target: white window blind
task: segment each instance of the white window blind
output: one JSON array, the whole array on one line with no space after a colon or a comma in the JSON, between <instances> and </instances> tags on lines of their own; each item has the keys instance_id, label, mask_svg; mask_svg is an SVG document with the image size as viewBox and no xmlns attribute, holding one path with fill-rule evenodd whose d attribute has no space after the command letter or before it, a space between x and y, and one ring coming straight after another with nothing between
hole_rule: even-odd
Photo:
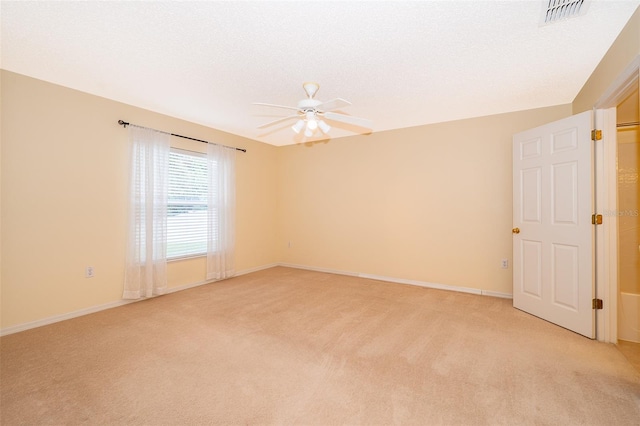
<instances>
[{"instance_id":1,"label":"white window blind","mask_svg":"<svg viewBox=\"0 0 640 426\"><path fill-rule=\"evenodd\" d=\"M177 149L171 149L169 160L169 185L167 215L167 259L203 255L207 253L207 191L208 187L207 172L207 159L205 155Z\"/></svg>"}]
</instances>

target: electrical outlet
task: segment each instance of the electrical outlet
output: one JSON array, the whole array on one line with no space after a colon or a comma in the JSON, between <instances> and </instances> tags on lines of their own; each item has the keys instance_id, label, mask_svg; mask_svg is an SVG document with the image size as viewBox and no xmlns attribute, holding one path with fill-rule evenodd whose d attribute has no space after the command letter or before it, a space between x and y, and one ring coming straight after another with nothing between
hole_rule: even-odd
<instances>
[{"instance_id":1,"label":"electrical outlet","mask_svg":"<svg viewBox=\"0 0 640 426\"><path fill-rule=\"evenodd\" d=\"M85 269L85 278L90 278L94 277L94 272L95 274L94 267L92 266L87 266Z\"/></svg>"},{"instance_id":2,"label":"electrical outlet","mask_svg":"<svg viewBox=\"0 0 640 426\"><path fill-rule=\"evenodd\" d=\"M502 259L501 262L501 268L504 269L508 269L509 265L508 259Z\"/></svg>"}]
</instances>

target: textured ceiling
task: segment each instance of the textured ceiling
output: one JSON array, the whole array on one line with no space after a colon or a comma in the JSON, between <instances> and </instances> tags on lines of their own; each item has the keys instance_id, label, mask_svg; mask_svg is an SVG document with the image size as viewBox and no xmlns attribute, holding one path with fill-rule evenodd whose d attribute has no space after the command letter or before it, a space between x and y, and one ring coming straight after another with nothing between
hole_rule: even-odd
<instances>
[{"instance_id":1,"label":"textured ceiling","mask_svg":"<svg viewBox=\"0 0 640 426\"><path fill-rule=\"evenodd\" d=\"M275 145L285 145L302 141L290 129L291 121L264 129L257 126L292 112L254 105L253 101L295 106L304 96L302 82L315 81L321 85L316 99L344 98L353 103L340 112L373 120L373 132L573 102L577 94L640 3L638 0L616 1L592 0L585 15L544 26L539 24L543 1L501 1L339 2L317 1L277 2L96 2L0 2L2 33L1 68ZM353 134L357 129L331 122L333 139Z\"/></svg>"}]
</instances>

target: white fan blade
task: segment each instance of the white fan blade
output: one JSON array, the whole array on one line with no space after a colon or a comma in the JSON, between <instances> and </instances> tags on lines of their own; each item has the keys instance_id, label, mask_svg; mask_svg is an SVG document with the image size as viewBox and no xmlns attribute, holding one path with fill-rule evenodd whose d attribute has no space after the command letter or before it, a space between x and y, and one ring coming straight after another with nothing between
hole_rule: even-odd
<instances>
[{"instance_id":1,"label":"white fan blade","mask_svg":"<svg viewBox=\"0 0 640 426\"><path fill-rule=\"evenodd\" d=\"M338 109L342 107L350 106L351 104L350 102L340 98L337 98L326 102L324 102L316 107L318 110L323 111L330 111Z\"/></svg>"},{"instance_id":2,"label":"white fan blade","mask_svg":"<svg viewBox=\"0 0 640 426\"><path fill-rule=\"evenodd\" d=\"M264 128L270 126L279 122L294 118L299 118L299 116L297 115L291 115L293 116L289 116L281 118L278 119L258 126L258 128Z\"/></svg>"},{"instance_id":3,"label":"white fan blade","mask_svg":"<svg viewBox=\"0 0 640 426\"><path fill-rule=\"evenodd\" d=\"M344 123L353 125L364 128L371 129L373 124L371 120L342 114L331 112L325 112L324 117L330 120L338 121Z\"/></svg>"},{"instance_id":4,"label":"white fan blade","mask_svg":"<svg viewBox=\"0 0 640 426\"><path fill-rule=\"evenodd\" d=\"M274 104L264 103L253 103L253 105L257 105L273 107L280 108L295 110L297 111L299 109L296 107L287 106Z\"/></svg>"}]
</instances>

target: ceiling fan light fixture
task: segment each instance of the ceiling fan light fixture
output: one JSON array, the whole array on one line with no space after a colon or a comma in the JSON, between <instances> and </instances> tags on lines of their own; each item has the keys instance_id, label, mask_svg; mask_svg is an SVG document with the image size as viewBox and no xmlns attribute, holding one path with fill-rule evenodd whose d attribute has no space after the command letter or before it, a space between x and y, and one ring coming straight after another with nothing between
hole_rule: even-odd
<instances>
[{"instance_id":1,"label":"ceiling fan light fixture","mask_svg":"<svg viewBox=\"0 0 640 426\"><path fill-rule=\"evenodd\" d=\"M313 136L313 131L311 130L307 127L304 133L305 138L306 137L310 137Z\"/></svg>"},{"instance_id":2,"label":"ceiling fan light fixture","mask_svg":"<svg viewBox=\"0 0 640 426\"><path fill-rule=\"evenodd\" d=\"M309 130L312 134L318 127L318 123L316 119L315 111L309 110L305 113L307 125L307 130ZM306 131L305 134L306 136Z\"/></svg>"},{"instance_id":3,"label":"ceiling fan light fixture","mask_svg":"<svg viewBox=\"0 0 640 426\"><path fill-rule=\"evenodd\" d=\"M304 125L304 121L301 119L300 119L291 127L293 131L297 134L299 134L302 129Z\"/></svg>"},{"instance_id":4,"label":"ceiling fan light fixture","mask_svg":"<svg viewBox=\"0 0 640 426\"><path fill-rule=\"evenodd\" d=\"M318 126L320 129L324 134L328 134L331 129L331 127L322 120L321 120L318 122Z\"/></svg>"}]
</instances>

